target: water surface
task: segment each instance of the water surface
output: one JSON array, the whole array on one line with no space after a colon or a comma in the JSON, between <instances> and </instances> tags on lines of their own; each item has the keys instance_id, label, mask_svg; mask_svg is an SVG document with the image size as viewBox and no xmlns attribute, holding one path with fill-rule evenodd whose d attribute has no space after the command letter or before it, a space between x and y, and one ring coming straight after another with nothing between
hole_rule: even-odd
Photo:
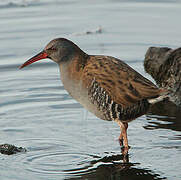
<instances>
[{"instance_id":1,"label":"water surface","mask_svg":"<svg viewBox=\"0 0 181 180\"><path fill-rule=\"evenodd\" d=\"M49 60L38 62L22 70L18 69L19 65L40 51L52 39L56 37L66 37L73 41L89 54L102 54L115 56L123 60L146 77L151 79L149 75L144 72L143 65L144 54L149 46L167 46L173 48L179 47L181 34L180 14L181 2L177 0L173 1L165 0L156 1L152 0L146 1L133 0L129 1L119 0L84 1L78 0L28 0L24 1L12 0L10 1L0 1L0 102L0 142L13 144L27 148L27 152L10 156L0 155L0 178L4 180L10 180L14 179L23 180L41 179L46 180L65 179L163 179L179 180L181 176L180 166L181 156L181 123L180 110L169 104L160 104L152 108L149 113L130 123L128 131L129 143L131 147L128 159L122 157L120 147L117 139L119 135L119 128L116 123L100 120L88 112L67 94L61 82L58 67ZM102 33L95 33L100 26ZM87 35L87 31L94 32Z\"/></svg>"}]
</instances>

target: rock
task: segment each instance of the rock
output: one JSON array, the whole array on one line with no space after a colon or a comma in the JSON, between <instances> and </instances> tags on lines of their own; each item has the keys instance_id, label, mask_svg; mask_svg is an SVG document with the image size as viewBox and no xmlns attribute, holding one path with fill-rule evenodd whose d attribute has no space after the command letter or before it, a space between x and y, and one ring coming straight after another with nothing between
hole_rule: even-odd
<instances>
[{"instance_id":1,"label":"rock","mask_svg":"<svg viewBox=\"0 0 181 180\"><path fill-rule=\"evenodd\" d=\"M3 144L1 145L0 146L0 152L3 154L9 155L16 154L18 152L26 152L26 149L21 147L17 147L13 145L9 144Z\"/></svg>"},{"instance_id":2,"label":"rock","mask_svg":"<svg viewBox=\"0 0 181 180\"><path fill-rule=\"evenodd\" d=\"M172 92L170 95L170 100L176 104L177 105L181 107L181 48L173 49L166 47L150 47L147 51L145 56L144 65L145 71L151 75L154 79L159 87L167 89L171 91Z\"/></svg>"}]
</instances>

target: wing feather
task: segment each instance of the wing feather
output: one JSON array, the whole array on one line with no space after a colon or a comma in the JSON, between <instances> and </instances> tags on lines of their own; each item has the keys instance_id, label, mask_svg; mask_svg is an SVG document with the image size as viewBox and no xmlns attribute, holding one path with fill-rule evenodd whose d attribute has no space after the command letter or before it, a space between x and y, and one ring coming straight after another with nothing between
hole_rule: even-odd
<instances>
[{"instance_id":1,"label":"wing feather","mask_svg":"<svg viewBox=\"0 0 181 180\"><path fill-rule=\"evenodd\" d=\"M87 62L82 74L82 78L87 87L89 87L90 83L94 80L107 92L113 101L117 103L123 105L121 106L126 107L130 106L139 101L145 99L153 98L159 96L161 90L155 85L150 81L137 72L121 60L108 56L90 56L90 58Z\"/></svg>"}]
</instances>

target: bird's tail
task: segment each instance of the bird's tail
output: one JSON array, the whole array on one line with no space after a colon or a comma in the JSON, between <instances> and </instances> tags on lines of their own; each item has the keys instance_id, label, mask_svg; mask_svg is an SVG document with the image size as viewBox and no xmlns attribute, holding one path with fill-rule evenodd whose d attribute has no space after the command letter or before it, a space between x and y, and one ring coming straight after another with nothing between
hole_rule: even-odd
<instances>
[{"instance_id":1,"label":"bird's tail","mask_svg":"<svg viewBox=\"0 0 181 180\"><path fill-rule=\"evenodd\" d=\"M150 104L154 104L164 100L166 99L170 100L170 95L172 92L168 90L162 89L160 89L160 96L159 96L155 98L148 99L148 101Z\"/></svg>"},{"instance_id":2,"label":"bird's tail","mask_svg":"<svg viewBox=\"0 0 181 180\"><path fill-rule=\"evenodd\" d=\"M159 96L155 98L148 99L148 101L150 104L154 104L156 103L167 99L169 101L173 102L176 106L181 107L181 90L180 92L181 87L177 87L177 90L173 89L165 90L167 89L161 89L161 91L160 96Z\"/></svg>"}]
</instances>

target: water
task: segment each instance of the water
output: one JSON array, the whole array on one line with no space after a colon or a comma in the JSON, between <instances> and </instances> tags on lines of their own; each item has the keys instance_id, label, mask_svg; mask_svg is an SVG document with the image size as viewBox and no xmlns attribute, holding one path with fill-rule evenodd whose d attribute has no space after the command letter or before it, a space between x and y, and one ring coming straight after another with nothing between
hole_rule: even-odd
<instances>
[{"instance_id":1,"label":"water","mask_svg":"<svg viewBox=\"0 0 181 180\"><path fill-rule=\"evenodd\" d=\"M29 0L25 1L19 0L4 1L0 0L0 104L0 142L13 144L27 148L27 152L10 156L0 155L0 179L5 180L27 180L82 179L166 179L177 180L181 178L180 164L181 142L181 124L180 111L168 104L155 106L148 115L140 117L129 124L128 135L130 147L129 159L122 158L118 140L119 128L116 123L100 120L82 108L76 101L69 97L60 80L58 67L48 59L30 66L22 70L18 69L19 65L40 51L52 39L56 37L64 37L70 39L80 46L83 50L90 54L100 54L111 55L122 59L135 69L151 80L149 75L144 72L143 65L144 54L149 46L168 46L174 48L179 47L181 32L180 16L181 0L144 1L134 0L129 1L119 0L92 1L88 0L83 1L79 0ZM103 33L94 33L100 27ZM86 34L85 31L92 31L92 34Z\"/></svg>"}]
</instances>

